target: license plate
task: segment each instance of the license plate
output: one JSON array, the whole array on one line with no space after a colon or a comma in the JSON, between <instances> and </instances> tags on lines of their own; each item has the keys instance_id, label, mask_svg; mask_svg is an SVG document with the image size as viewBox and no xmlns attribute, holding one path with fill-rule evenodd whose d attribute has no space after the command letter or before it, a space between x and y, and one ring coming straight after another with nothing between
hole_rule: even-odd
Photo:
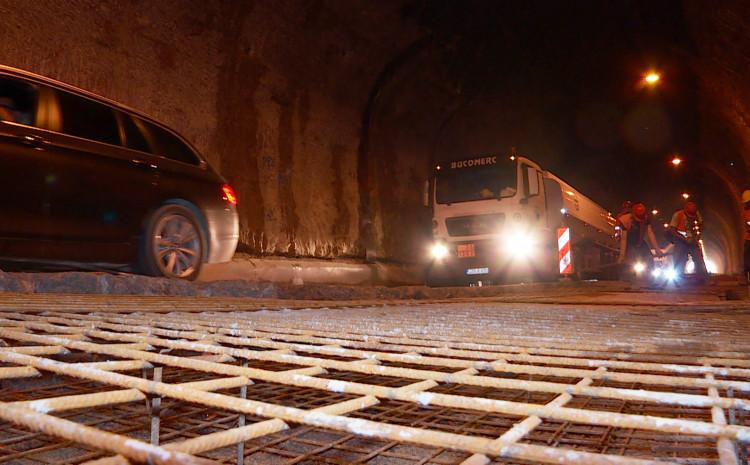
<instances>
[{"instance_id":1,"label":"license plate","mask_svg":"<svg viewBox=\"0 0 750 465\"><path fill-rule=\"evenodd\" d=\"M457 255L459 258L472 257L476 257L475 249L475 245L472 243L468 244L461 244L457 245Z\"/></svg>"},{"instance_id":2,"label":"license plate","mask_svg":"<svg viewBox=\"0 0 750 465\"><path fill-rule=\"evenodd\" d=\"M489 269L488 267L484 267L482 268L472 268L466 269L466 274L469 275L476 275L489 274Z\"/></svg>"}]
</instances>

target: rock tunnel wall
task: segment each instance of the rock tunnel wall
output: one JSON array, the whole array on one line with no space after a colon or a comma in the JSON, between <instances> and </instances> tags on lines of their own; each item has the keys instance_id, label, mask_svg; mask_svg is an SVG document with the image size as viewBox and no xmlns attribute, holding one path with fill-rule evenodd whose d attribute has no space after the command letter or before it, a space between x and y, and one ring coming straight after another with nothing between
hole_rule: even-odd
<instances>
[{"instance_id":1,"label":"rock tunnel wall","mask_svg":"<svg viewBox=\"0 0 750 465\"><path fill-rule=\"evenodd\" d=\"M689 58L692 70L699 79L699 96L701 116L700 150L706 174L707 215L713 230L706 229L716 248L725 252L726 271L736 272L741 270L742 232L740 193L745 189L750 189L750 87L747 82L747 77L750 72L750 37L746 34L750 23L750 4L741 1L713 2L692 0L685 2L685 11L690 33L696 46L696 55Z\"/></svg>"},{"instance_id":2,"label":"rock tunnel wall","mask_svg":"<svg viewBox=\"0 0 750 465\"><path fill-rule=\"evenodd\" d=\"M241 229L240 249L257 254L301 255L322 257L363 256L360 179L374 175L367 170L358 172L358 157L363 113L374 81L389 60L418 36L418 27L401 18L398 2L269 0L224 2L218 1L104 1L86 0L25 2L0 0L0 63L45 75L92 91L138 109L175 128L193 143L238 191ZM410 170L388 172L388 188L420 190ZM386 250L374 244L374 255L384 255ZM380 225L380 209L371 214ZM410 260L408 254L390 258Z\"/></svg>"},{"instance_id":3,"label":"rock tunnel wall","mask_svg":"<svg viewBox=\"0 0 750 465\"><path fill-rule=\"evenodd\" d=\"M455 22L453 14L446 15L447 24L427 27L405 11L417 1L372 2L364 0L149 1L39 0L32 2L0 0L0 62L74 84L136 108L182 132L228 179L240 194L241 250L259 254L324 257L370 256L403 262L420 261L429 232L429 212L421 206L421 186L437 157L466 149L463 144L487 133L496 144L498 120L493 123L470 117L465 127L459 126L474 101L488 101L486 94L462 92L461 76L452 75L446 58L456 43L431 41L430 33ZM718 7L707 1L686 1L685 16L695 49L676 51L698 78L697 98L701 109L698 153L705 172L707 230L714 247L725 251L727 270L739 269L739 190L749 187L747 174L750 161L750 87L744 82L750 67L750 40L745 32L750 13L742 2L727 2ZM470 42L457 57L476 53L477 66L464 73L470 75L484 66L483 54ZM513 53L526 54L526 41L508 44ZM546 135L536 140L548 140L552 132L536 126Z\"/></svg>"}]
</instances>

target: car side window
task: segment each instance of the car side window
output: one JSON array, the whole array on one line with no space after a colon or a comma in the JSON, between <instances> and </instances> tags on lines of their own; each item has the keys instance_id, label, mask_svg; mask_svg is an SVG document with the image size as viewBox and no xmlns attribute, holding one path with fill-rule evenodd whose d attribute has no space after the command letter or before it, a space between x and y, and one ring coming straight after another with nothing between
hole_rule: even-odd
<instances>
[{"instance_id":1,"label":"car side window","mask_svg":"<svg viewBox=\"0 0 750 465\"><path fill-rule=\"evenodd\" d=\"M134 118L127 114L123 113L121 119L123 123L125 138L125 144L128 148L146 153L153 153L150 145L146 138L147 133L144 127L137 126ZM137 123L141 123L139 119Z\"/></svg>"},{"instance_id":2,"label":"car side window","mask_svg":"<svg viewBox=\"0 0 750 465\"><path fill-rule=\"evenodd\" d=\"M36 109L38 97L38 91L34 85L15 79L4 76L0 76L0 121L6 121L30 126L34 126L36 122Z\"/></svg>"},{"instance_id":3,"label":"car side window","mask_svg":"<svg viewBox=\"0 0 750 465\"><path fill-rule=\"evenodd\" d=\"M158 126L140 118L135 117L133 118L135 125L145 134L151 148L150 153L173 160L195 165L199 164L200 160L192 150L182 141L178 137Z\"/></svg>"},{"instance_id":4,"label":"car side window","mask_svg":"<svg viewBox=\"0 0 750 465\"><path fill-rule=\"evenodd\" d=\"M112 145L120 145L120 134L114 110L108 106L65 91L58 91L57 96L61 114L61 131L66 134Z\"/></svg>"}]
</instances>

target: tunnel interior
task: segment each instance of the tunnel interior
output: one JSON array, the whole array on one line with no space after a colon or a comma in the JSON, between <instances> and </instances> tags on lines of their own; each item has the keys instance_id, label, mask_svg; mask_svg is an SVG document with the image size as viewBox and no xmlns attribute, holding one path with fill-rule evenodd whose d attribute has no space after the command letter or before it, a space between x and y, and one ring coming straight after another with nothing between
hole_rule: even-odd
<instances>
[{"instance_id":1,"label":"tunnel interior","mask_svg":"<svg viewBox=\"0 0 750 465\"><path fill-rule=\"evenodd\" d=\"M560 176L615 213L623 200L642 201L659 212L651 217L660 243L666 244L664 224L669 223L672 213L683 206L682 192L698 203L705 220L705 250L715 272L739 271L741 232L739 192L747 186L747 164L742 147L742 102L732 96L733 110L727 110L730 74L722 68L741 57L733 54L741 45L735 40L716 55L730 27L741 27L732 8L707 14L703 6L695 3L581 2L574 9L567 5L472 2L459 5L430 3L412 4L432 43L419 52L386 82L379 117L372 128L372 155L382 167L377 173L386 180L418 159L424 177L436 163L484 154L507 154L514 149ZM406 256L418 249L400 240L397 233L417 207L413 191L400 194L389 188L375 195L384 207L413 199L402 216L388 220L391 212L381 211L378 243L386 256ZM426 139L418 148L404 141L396 145L417 127L426 129ZM665 81L652 89L641 80L648 70L659 70ZM685 162L678 167L669 163L675 154Z\"/></svg>"},{"instance_id":2,"label":"tunnel interior","mask_svg":"<svg viewBox=\"0 0 750 465\"><path fill-rule=\"evenodd\" d=\"M422 185L437 162L488 153L507 155L513 147L615 213L623 200L643 201L660 212L654 218L657 231L681 205L683 192L689 192L704 214L706 250L721 272L738 272L741 265L740 191L748 187L750 86L743 80L750 66L750 39L745 33L750 11L744 2L724 2L720 8L703 1L520 2L396 0L387 2L308 0L218 2L58 2L43 0L16 8L12 2L0 2L4 27L0 63L59 79L140 109L182 132L224 175L240 194L240 250L255 256L273 255L330 258L357 258L400 263L423 263L430 232L430 212L422 206ZM644 72L658 69L664 82L652 89L641 85ZM677 153L685 162L677 169L668 162Z\"/></svg>"}]
</instances>

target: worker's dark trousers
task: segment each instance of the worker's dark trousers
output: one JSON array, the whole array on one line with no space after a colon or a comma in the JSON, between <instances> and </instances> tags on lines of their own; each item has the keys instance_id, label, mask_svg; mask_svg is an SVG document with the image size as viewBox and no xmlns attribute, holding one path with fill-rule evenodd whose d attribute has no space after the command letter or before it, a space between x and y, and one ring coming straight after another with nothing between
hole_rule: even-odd
<instances>
[{"instance_id":1,"label":"worker's dark trousers","mask_svg":"<svg viewBox=\"0 0 750 465\"><path fill-rule=\"evenodd\" d=\"M620 270L620 279L624 281L628 281L635 276L633 273L633 266L637 263L642 263L650 273L653 266L653 258L650 249L647 244L643 243L636 245L628 244L626 249L625 260L627 266Z\"/></svg>"},{"instance_id":2,"label":"worker's dark trousers","mask_svg":"<svg viewBox=\"0 0 750 465\"><path fill-rule=\"evenodd\" d=\"M745 240L744 243L744 270L746 274L750 272L750 240Z\"/></svg>"},{"instance_id":3,"label":"worker's dark trousers","mask_svg":"<svg viewBox=\"0 0 750 465\"><path fill-rule=\"evenodd\" d=\"M688 259L689 254L692 258L695 267L695 274L705 276L708 274L702 253L699 244L690 244L677 241L679 242L675 242L674 255L674 265L677 272L684 275L685 273L685 265Z\"/></svg>"},{"instance_id":4,"label":"worker's dark trousers","mask_svg":"<svg viewBox=\"0 0 750 465\"><path fill-rule=\"evenodd\" d=\"M631 266L639 262L643 264L649 271L653 266L653 257L650 248L644 241L637 245L628 244L626 251L626 262Z\"/></svg>"}]
</instances>

